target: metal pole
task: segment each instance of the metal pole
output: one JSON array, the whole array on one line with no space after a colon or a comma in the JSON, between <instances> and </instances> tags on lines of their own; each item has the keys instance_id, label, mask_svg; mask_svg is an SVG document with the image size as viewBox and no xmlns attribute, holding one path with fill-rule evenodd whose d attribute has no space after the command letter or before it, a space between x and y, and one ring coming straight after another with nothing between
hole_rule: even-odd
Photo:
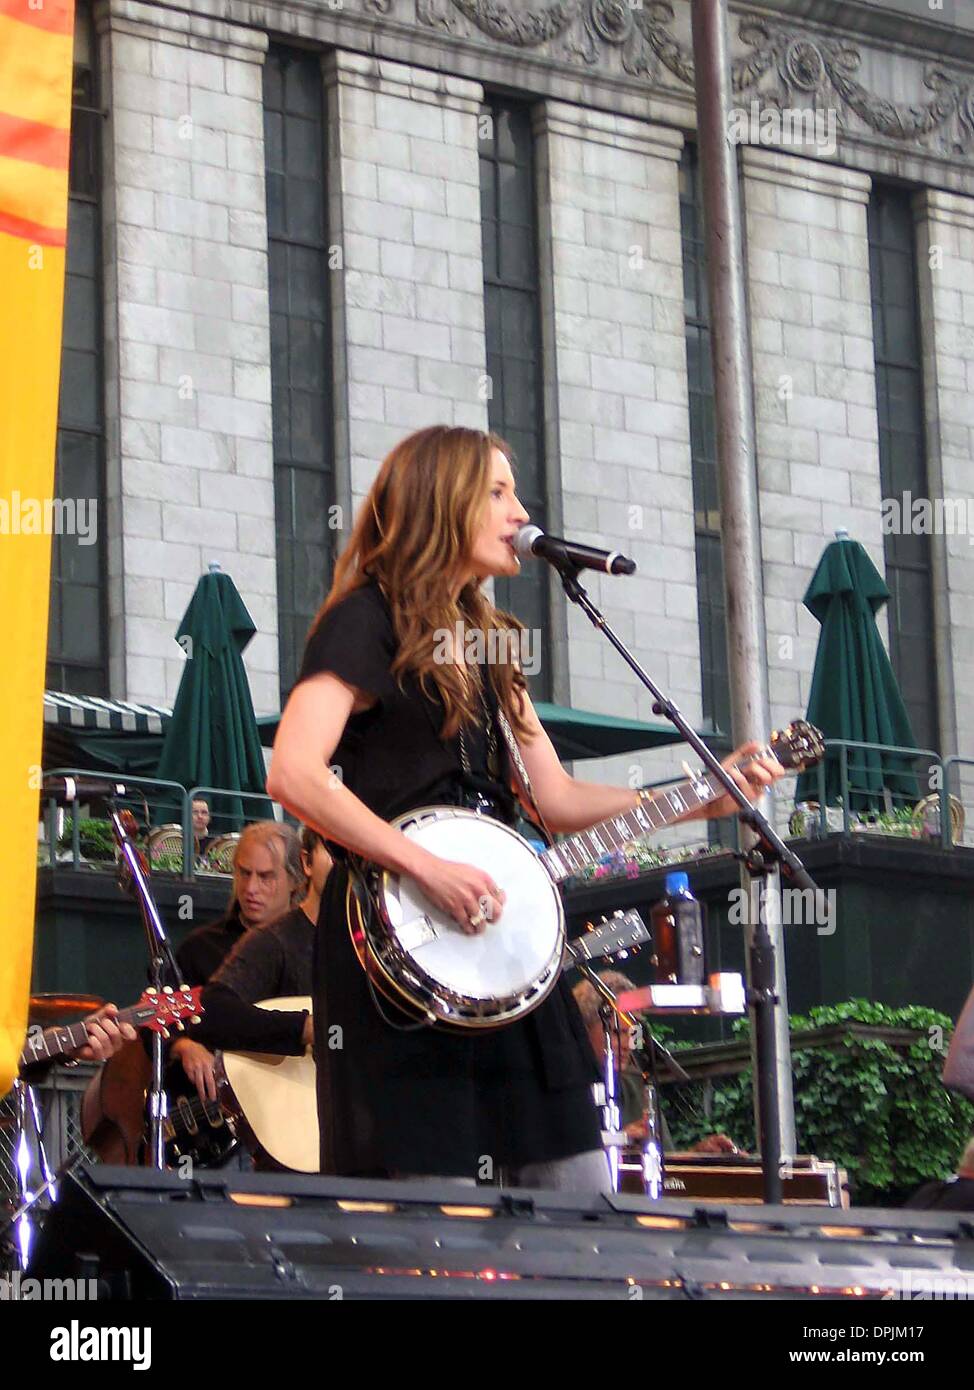
<instances>
[{"instance_id":1,"label":"metal pole","mask_svg":"<svg viewBox=\"0 0 974 1390\"><path fill-rule=\"evenodd\" d=\"M697 119L710 309L730 687L734 740L767 736L771 729L760 542L754 417L737 153L728 136L728 117L732 98L726 0L693 0L691 9ZM755 1088L757 1130L778 1154L794 1154L794 1123L781 913L774 908L761 912L761 889L742 869L742 884L751 905L747 950L749 984L758 991L773 947L774 976L763 984L780 1002L752 1027L752 1058L759 1040L773 1070L774 1084ZM772 897L781 892L776 873L765 885ZM766 938L760 918L768 918Z\"/></svg>"}]
</instances>

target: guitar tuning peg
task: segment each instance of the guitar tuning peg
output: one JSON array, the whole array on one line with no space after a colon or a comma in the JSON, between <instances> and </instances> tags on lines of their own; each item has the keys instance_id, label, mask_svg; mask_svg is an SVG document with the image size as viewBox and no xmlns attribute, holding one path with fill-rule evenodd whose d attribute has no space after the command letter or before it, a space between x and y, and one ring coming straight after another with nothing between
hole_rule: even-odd
<instances>
[{"instance_id":1,"label":"guitar tuning peg","mask_svg":"<svg viewBox=\"0 0 974 1390\"><path fill-rule=\"evenodd\" d=\"M158 994L155 988L149 988L145 991L148 996L154 997Z\"/></svg>"},{"instance_id":2,"label":"guitar tuning peg","mask_svg":"<svg viewBox=\"0 0 974 1390\"><path fill-rule=\"evenodd\" d=\"M173 989L169 986L165 986L163 992L168 995L173 995Z\"/></svg>"},{"instance_id":3,"label":"guitar tuning peg","mask_svg":"<svg viewBox=\"0 0 974 1390\"><path fill-rule=\"evenodd\" d=\"M183 981L178 987L180 992L187 995L191 992L188 986Z\"/></svg>"},{"instance_id":4,"label":"guitar tuning peg","mask_svg":"<svg viewBox=\"0 0 974 1390\"><path fill-rule=\"evenodd\" d=\"M181 1020L176 1020L175 1025L176 1029L180 1031L185 1031L184 1024Z\"/></svg>"},{"instance_id":5,"label":"guitar tuning peg","mask_svg":"<svg viewBox=\"0 0 974 1390\"><path fill-rule=\"evenodd\" d=\"M170 1037L170 1033L168 1029L163 1026L161 1030L162 1035L167 1041Z\"/></svg>"},{"instance_id":6,"label":"guitar tuning peg","mask_svg":"<svg viewBox=\"0 0 974 1390\"><path fill-rule=\"evenodd\" d=\"M199 1024L201 1021L201 1017L198 1015L193 1015L190 1021L194 1024Z\"/></svg>"}]
</instances>

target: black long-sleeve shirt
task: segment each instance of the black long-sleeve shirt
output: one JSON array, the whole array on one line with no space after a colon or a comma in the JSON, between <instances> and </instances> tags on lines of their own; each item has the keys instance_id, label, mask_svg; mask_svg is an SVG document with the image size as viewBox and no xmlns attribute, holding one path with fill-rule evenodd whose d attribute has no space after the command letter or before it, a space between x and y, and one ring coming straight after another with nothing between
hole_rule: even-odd
<instances>
[{"instance_id":1,"label":"black long-sleeve shirt","mask_svg":"<svg viewBox=\"0 0 974 1390\"><path fill-rule=\"evenodd\" d=\"M264 1010L256 1007L257 1001L269 998L311 995L312 957L315 926L300 907L294 909L270 925L246 931L210 978L202 996L204 1012L200 1023L188 1031L192 1038L212 1048L228 1048L266 1052L283 1055L299 1055L305 1050L302 1038L307 1011Z\"/></svg>"},{"instance_id":2,"label":"black long-sleeve shirt","mask_svg":"<svg viewBox=\"0 0 974 1390\"><path fill-rule=\"evenodd\" d=\"M238 909L235 905L232 910L219 919L196 928L188 934L175 953L181 976L180 982L192 987L206 985L235 946L244 936L248 930L240 918Z\"/></svg>"}]
</instances>

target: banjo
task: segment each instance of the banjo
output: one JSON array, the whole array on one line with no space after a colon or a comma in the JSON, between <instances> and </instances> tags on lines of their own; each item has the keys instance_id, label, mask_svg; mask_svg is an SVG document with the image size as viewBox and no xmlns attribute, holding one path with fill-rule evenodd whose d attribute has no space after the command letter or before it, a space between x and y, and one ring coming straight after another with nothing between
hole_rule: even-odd
<instances>
[{"instance_id":1,"label":"banjo","mask_svg":"<svg viewBox=\"0 0 974 1390\"><path fill-rule=\"evenodd\" d=\"M556 984L566 952L565 916L558 886L611 851L648 836L722 795L725 790L712 773L702 773L644 798L636 808L566 837L540 853L512 828L480 812L452 806L430 805L402 814L390 823L433 855L486 869L508 895L502 915L478 935L466 935L449 915L433 905L413 878L358 859L345 896L348 925L358 960L377 989L412 1020L455 1028L490 1029L515 1021L539 1006ZM786 730L774 733L767 747L741 761L740 766L769 753L789 771L801 771L819 761L824 750L820 731L803 721L794 721Z\"/></svg>"}]
</instances>

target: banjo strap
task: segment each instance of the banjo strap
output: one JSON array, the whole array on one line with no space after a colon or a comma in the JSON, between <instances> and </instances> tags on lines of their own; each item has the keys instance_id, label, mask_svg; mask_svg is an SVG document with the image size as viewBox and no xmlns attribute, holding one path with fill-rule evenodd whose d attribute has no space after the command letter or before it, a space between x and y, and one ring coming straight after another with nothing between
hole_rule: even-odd
<instances>
[{"instance_id":1,"label":"banjo strap","mask_svg":"<svg viewBox=\"0 0 974 1390\"><path fill-rule=\"evenodd\" d=\"M497 705L497 720L509 752L519 780L537 820L547 839L549 846L554 843L554 837L548 827L535 799L529 776L513 731L503 709L498 700Z\"/></svg>"}]
</instances>

